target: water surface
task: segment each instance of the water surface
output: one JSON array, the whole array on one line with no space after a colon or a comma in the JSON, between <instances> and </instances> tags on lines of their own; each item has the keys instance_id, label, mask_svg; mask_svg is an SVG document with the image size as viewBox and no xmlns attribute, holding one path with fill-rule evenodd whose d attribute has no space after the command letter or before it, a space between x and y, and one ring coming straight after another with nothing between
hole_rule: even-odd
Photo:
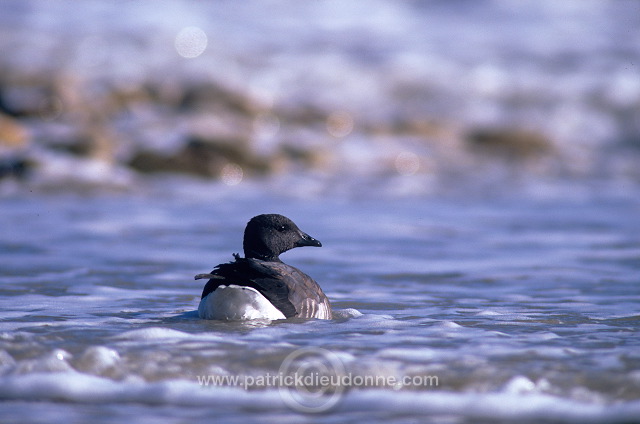
<instances>
[{"instance_id":1,"label":"water surface","mask_svg":"<svg viewBox=\"0 0 640 424\"><path fill-rule=\"evenodd\" d=\"M236 192L221 184L178 179L134 193L70 194L16 194L3 198L1 330L2 398L5 415L36 423L54 415L71 422L101 417L107 423L124 419L206 422L216 416L234 422L253 417L268 421L297 421L311 417L322 422L410 420L426 416L451 422L503 421L608 422L638 416L640 391L640 290L640 233L638 197L599 194L586 197L542 198L498 195L489 201L449 198L401 197L382 199L328 195L314 199L278 194L282 186L260 182ZM271 323L231 323L199 320L194 313L203 284L192 278L241 250L241 234L246 220L260 211L285 213L325 245L320 249L298 249L284 254L282 259L312 275L323 286L339 315L332 321L279 321ZM200 385L199 378L207 375L276 376L288 356L309 347L315 362L353 376L437 377L437 385L347 388L327 414L306 415L291 407L277 387L217 387Z\"/></svg>"}]
</instances>

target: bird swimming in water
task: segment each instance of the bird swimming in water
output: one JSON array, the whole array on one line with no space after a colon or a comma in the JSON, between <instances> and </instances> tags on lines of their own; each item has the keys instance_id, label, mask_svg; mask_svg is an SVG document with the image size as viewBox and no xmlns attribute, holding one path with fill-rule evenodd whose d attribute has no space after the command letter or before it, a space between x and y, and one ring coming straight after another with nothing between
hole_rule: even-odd
<instances>
[{"instance_id":1,"label":"bird swimming in water","mask_svg":"<svg viewBox=\"0 0 640 424\"><path fill-rule=\"evenodd\" d=\"M322 247L321 243L298 228L295 223L285 216L277 214L264 214L253 217L248 223L244 232L243 247L245 259L234 253L235 261L216 266L210 274L196 274L195 279L209 279L203 290L198 310L199 318L217 320L240 320L263 319L275 320L295 317L302 318L332 319L332 310L328 299L318 284L310 277L296 268L281 262L279 255L293 248L307 246Z\"/></svg>"}]
</instances>

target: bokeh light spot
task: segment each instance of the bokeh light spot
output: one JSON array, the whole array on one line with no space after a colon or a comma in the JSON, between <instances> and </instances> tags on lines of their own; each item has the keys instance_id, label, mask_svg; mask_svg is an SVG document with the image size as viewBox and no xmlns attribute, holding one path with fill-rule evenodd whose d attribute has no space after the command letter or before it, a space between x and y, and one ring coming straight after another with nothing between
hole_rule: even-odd
<instances>
[{"instance_id":1,"label":"bokeh light spot","mask_svg":"<svg viewBox=\"0 0 640 424\"><path fill-rule=\"evenodd\" d=\"M208 42L207 36L203 30L197 27L189 26L180 30L176 36L174 45L179 55L185 58L195 58L201 55L206 49Z\"/></svg>"},{"instance_id":2,"label":"bokeh light spot","mask_svg":"<svg viewBox=\"0 0 640 424\"><path fill-rule=\"evenodd\" d=\"M396 156L395 163L395 167L397 172L402 175L406 176L410 176L415 174L419 170L420 166L420 158L414 152L403 151Z\"/></svg>"},{"instance_id":3,"label":"bokeh light spot","mask_svg":"<svg viewBox=\"0 0 640 424\"><path fill-rule=\"evenodd\" d=\"M232 186L239 184L242 180L244 175L242 167L234 163L228 163L223 167L221 172L221 176L223 183L227 185Z\"/></svg>"},{"instance_id":4,"label":"bokeh light spot","mask_svg":"<svg viewBox=\"0 0 640 424\"><path fill-rule=\"evenodd\" d=\"M332 113L328 116L326 124L327 126L327 130L333 137L340 138L346 137L348 135L352 132L354 125L354 121L352 116L348 112L342 111L339 111Z\"/></svg>"}]
</instances>

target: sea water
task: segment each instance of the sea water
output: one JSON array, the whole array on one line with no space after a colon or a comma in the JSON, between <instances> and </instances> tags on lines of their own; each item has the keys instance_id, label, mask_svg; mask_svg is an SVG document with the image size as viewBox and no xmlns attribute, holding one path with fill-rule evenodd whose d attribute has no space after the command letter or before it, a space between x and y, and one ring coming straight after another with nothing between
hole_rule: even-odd
<instances>
[{"instance_id":1,"label":"sea water","mask_svg":"<svg viewBox=\"0 0 640 424\"><path fill-rule=\"evenodd\" d=\"M300 182L255 182L235 191L220 183L170 179L160 184L152 182L135 193L15 193L2 198L0 332L0 396L3 422L97 421L178 422L240 421L295 422L312 418L321 422L413 420L423 416L444 422L600 422L631 421L640 415L640 220L640 197L611 192L576 196L495 195L489 202L456 197L445 198L324 195L313 198L283 193L283 188ZM240 252L243 227L250 216L265 212L282 212L323 243L323 248L296 249L281 256L316 279L330 298L336 317L328 321L225 322L200 320L196 312L203 284L192 277L232 258L231 253ZM298 383L283 378L299 374Z\"/></svg>"},{"instance_id":2,"label":"sea water","mask_svg":"<svg viewBox=\"0 0 640 424\"><path fill-rule=\"evenodd\" d=\"M0 3L1 107L34 137L28 157L38 163L25 181L0 180L0 421L20 423L298 422L588 423L636 422L640 416L640 182L638 112L640 108L640 3L633 1L319 1L309 2L83 1L7 0ZM284 111L282 119L260 115L254 154L267 154L285 138L330 150L333 162L323 167L285 169L280 175L257 177L236 172L219 182L173 175L140 176L126 167L126 154L135 148L172 149L187 123L179 110L144 100L158 86L171 98L193 79L228 88L258 109ZM334 307L334 320L231 322L199 320L196 311L204 282L192 279L242 251L242 233L248 219L260 213L282 213L324 244L322 248L295 248L281 258L316 279ZM448 144L448 133L483 127L533 129L549 139L549 159L485 155L479 165L461 142ZM84 129L87 107L114 138L112 163L66 154L52 142ZM435 130L407 140L405 123L433 123ZM109 89L141 101L119 106L101 102ZM40 104L50 87L67 94L70 104ZM304 120L308 110L326 113L344 125Z\"/></svg>"}]
</instances>

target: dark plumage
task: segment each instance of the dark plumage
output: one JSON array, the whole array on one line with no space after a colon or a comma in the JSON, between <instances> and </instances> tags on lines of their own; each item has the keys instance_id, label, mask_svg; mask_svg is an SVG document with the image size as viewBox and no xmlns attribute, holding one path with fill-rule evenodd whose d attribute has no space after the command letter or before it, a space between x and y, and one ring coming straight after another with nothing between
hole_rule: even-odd
<instances>
[{"instance_id":1,"label":"dark plumage","mask_svg":"<svg viewBox=\"0 0 640 424\"><path fill-rule=\"evenodd\" d=\"M202 318L235 316L233 312L210 311L214 304L216 309L225 309L231 302L208 304L209 300L204 300L211 294L218 295L224 293L225 286L236 286L240 293L252 294L256 291L286 317L332 319L332 313L329 301L318 284L310 277L296 268L283 263L279 258L280 254L296 247L309 246L322 247L321 243L300 230L290 219L278 214L267 214L254 217L248 223L244 233L243 247L245 258L235 255L235 261L219 265L209 274L198 274L195 279L210 278L203 290L199 312ZM231 307L238 308L234 302Z\"/></svg>"}]
</instances>

